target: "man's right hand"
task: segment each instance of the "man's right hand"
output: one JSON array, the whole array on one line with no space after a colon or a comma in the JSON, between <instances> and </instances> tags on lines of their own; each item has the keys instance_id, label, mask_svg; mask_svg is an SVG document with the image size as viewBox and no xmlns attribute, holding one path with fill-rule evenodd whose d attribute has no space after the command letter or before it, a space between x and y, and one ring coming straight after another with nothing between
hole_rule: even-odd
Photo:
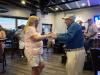
<instances>
[{"instance_id":1,"label":"man's right hand","mask_svg":"<svg viewBox=\"0 0 100 75\"><path fill-rule=\"evenodd\" d=\"M57 38L57 34L55 32L52 32L48 34L50 35L52 39L56 39Z\"/></svg>"}]
</instances>

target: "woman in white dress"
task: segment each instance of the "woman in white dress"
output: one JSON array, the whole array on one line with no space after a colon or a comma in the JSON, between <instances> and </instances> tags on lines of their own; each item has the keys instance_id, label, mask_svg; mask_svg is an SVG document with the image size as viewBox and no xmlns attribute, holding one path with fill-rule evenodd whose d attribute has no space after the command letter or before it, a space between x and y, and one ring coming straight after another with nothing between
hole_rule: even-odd
<instances>
[{"instance_id":1,"label":"woman in white dress","mask_svg":"<svg viewBox=\"0 0 100 75\"><path fill-rule=\"evenodd\" d=\"M32 75L40 75L40 74L42 71L44 67L44 61L41 55L43 54L43 44L42 40L48 38L52 36L50 34L46 35L41 35L37 30L38 23L39 17L35 16L30 16L28 20L28 22L24 29L25 34L24 37L25 49L24 53L25 51L25 55L28 61L28 62L32 69Z\"/></svg>"}]
</instances>

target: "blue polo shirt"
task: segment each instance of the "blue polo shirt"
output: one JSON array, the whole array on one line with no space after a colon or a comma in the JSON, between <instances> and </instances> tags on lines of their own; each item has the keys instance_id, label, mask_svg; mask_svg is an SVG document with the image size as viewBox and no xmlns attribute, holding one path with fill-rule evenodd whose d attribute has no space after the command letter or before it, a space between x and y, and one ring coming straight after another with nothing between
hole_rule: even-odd
<instances>
[{"instance_id":1,"label":"blue polo shirt","mask_svg":"<svg viewBox=\"0 0 100 75\"><path fill-rule=\"evenodd\" d=\"M59 42L63 43L70 49L80 48L84 46L84 39L82 31L82 29L81 25L80 25L76 23L72 23L68 28L67 33L58 34L57 37L57 38L59 41Z\"/></svg>"}]
</instances>

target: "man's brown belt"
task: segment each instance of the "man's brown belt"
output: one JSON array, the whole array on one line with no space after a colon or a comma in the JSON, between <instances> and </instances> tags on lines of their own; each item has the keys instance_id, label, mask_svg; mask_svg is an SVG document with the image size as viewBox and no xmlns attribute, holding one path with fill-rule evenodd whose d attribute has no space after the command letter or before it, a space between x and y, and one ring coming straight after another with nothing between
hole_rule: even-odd
<instances>
[{"instance_id":1,"label":"man's brown belt","mask_svg":"<svg viewBox=\"0 0 100 75\"><path fill-rule=\"evenodd\" d=\"M63 50L68 51L78 51L83 49L85 48L80 48L70 49L66 49L66 48Z\"/></svg>"}]
</instances>

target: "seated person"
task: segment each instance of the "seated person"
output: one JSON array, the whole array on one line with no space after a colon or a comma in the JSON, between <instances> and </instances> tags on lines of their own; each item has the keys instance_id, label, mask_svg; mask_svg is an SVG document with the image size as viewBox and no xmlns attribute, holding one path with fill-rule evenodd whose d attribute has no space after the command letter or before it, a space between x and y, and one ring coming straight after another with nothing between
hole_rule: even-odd
<instances>
[{"instance_id":1,"label":"seated person","mask_svg":"<svg viewBox=\"0 0 100 75\"><path fill-rule=\"evenodd\" d=\"M2 57L2 55L4 51L4 45L5 47L4 42L4 41L6 37L6 34L4 30L0 24L0 60Z\"/></svg>"}]
</instances>

